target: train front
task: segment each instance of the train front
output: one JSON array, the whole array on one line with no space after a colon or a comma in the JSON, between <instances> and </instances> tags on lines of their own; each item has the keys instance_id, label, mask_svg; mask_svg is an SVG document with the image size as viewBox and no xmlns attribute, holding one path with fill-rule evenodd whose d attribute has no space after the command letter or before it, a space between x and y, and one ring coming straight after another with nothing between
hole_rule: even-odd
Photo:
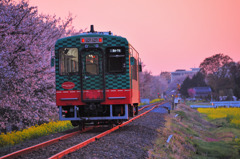
<instances>
[{"instance_id":1,"label":"train front","mask_svg":"<svg viewBox=\"0 0 240 159\"><path fill-rule=\"evenodd\" d=\"M77 36L73 36L61 39L56 42L55 49L56 86L56 103L59 108L59 112L60 120L70 120L74 126L83 125L86 123L90 123L101 124L114 122L117 123L128 120L129 116L133 116L134 108L139 102L139 88L133 88L132 75L134 70L131 69L130 59L132 55L129 54L129 45L126 39L118 36L114 36L109 32L95 32L92 27L90 32L81 34ZM135 57L135 65L138 66L138 57Z\"/></svg>"}]
</instances>

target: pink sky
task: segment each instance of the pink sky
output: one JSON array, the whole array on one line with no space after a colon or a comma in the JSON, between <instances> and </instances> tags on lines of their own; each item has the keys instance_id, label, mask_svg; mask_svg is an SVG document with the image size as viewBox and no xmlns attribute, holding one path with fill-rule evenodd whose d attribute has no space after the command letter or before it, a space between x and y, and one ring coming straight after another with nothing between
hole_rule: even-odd
<instances>
[{"instance_id":1,"label":"pink sky","mask_svg":"<svg viewBox=\"0 0 240 159\"><path fill-rule=\"evenodd\" d=\"M139 52L142 60L146 64L146 69L151 71L154 75L158 75L163 71L174 71L177 69L189 69L195 67L199 67L200 63L206 58L218 53L222 53L229 56L235 61L240 61L240 0L83 0L29 0L31 6L38 6L39 13L54 15L54 13L57 17L66 18L70 12L75 17L73 25L78 29L85 29L89 30L89 25L94 24L96 31L112 31L114 34L126 37L129 41Z\"/></svg>"}]
</instances>

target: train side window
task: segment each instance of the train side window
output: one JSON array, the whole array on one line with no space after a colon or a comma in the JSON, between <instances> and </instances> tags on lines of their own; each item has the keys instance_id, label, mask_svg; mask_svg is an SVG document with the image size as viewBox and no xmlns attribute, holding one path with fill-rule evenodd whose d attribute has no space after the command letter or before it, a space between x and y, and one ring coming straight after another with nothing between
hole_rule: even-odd
<instances>
[{"instance_id":1,"label":"train side window","mask_svg":"<svg viewBox=\"0 0 240 159\"><path fill-rule=\"evenodd\" d=\"M113 47L111 48L107 48L106 52L107 58L107 71L110 73L123 73L125 72L126 62L125 50L124 47Z\"/></svg>"},{"instance_id":2,"label":"train side window","mask_svg":"<svg viewBox=\"0 0 240 159\"><path fill-rule=\"evenodd\" d=\"M78 49L76 48L60 48L59 51L59 66L60 66L59 70L59 74L62 75L74 75L79 73L79 67L78 63L79 63L78 53Z\"/></svg>"},{"instance_id":3,"label":"train side window","mask_svg":"<svg viewBox=\"0 0 240 159\"><path fill-rule=\"evenodd\" d=\"M99 73L99 68L98 55L96 55L90 54L86 56L86 74L89 75L98 75Z\"/></svg>"},{"instance_id":4,"label":"train side window","mask_svg":"<svg viewBox=\"0 0 240 159\"><path fill-rule=\"evenodd\" d=\"M134 61L132 66L131 64L132 70L132 78L136 80L137 80L137 70L138 72L137 67L137 60L134 58L133 57Z\"/></svg>"}]
</instances>

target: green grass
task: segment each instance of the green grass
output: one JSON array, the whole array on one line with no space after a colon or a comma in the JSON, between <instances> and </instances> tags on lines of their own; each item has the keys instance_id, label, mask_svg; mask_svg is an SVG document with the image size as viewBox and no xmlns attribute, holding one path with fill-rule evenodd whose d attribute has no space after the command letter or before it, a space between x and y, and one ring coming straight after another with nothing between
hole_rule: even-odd
<instances>
[{"instance_id":1,"label":"green grass","mask_svg":"<svg viewBox=\"0 0 240 159\"><path fill-rule=\"evenodd\" d=\"M193 142L196 149L196 155L193 156L194 159L208 158L217 159L231 159L240 158L240 142L238 142L240 137L240 130L238 127L234 127L233 125L229 123L226 118L210 119L205 117L207 116L203 115L202 114L203 118L207 119L210 123L214 124L216 127L209 128L207 132L212 134L214 139L215 138L220 141L209 141L209 142L202 140L194 140Z\"/></svg>"},{"instance_id":2,"label":"green grass","mask_svg":"<svg viewBox=\"0 0 240 159\"><path fill-rule=\"evenodd\" d=\"M225 133L230 132L232 133L239 138L240 138L240 129L239 128L231 127L221 127L217 129L215 129L215 132L221 133Z\"/></svg>"},{"instance_id":3,"label":"green grass","mask_svg":"<svg viewBox=\"0 0 240 159\"><path fill-rule=\"evenodd\" d=\"M174 112L179 115L178 116L182 117L183 119L188 120L188 117L184 111L178 111Z\"/></svg>"},{"instance_id":4,"label":"green grass","mask_svg":"<svg viewBox=\"0 0 240 159\"><path fill-rule=\"evenodd\" d=\"M237 143L220 141L218 142L207 142L200 140L194 140L194 145L196 148L196 155L192 158L202 158L200 157L207 158L225 159L235 158L239 158L240 157L239 155L240 147Z\"/></svg>"},{"instance_id":5,"label":"green grass","mask_svg":"<svg viewBox=\"0 0 240 159\"><path fill-rule=\"evenodd\" d=\"M206 114L199 113L196 109L190 109L189 106L181 104L183 105L179 105L178 109L171 112L171 116L166 117L166 121L165 127L159 137L156 141L153 153L157 155L162 155L162 158L171 158L169 157L178 158L182 158L205 159L235 159L240 158L240 128L231 124L227 118L209 119ZM163 145L167 145L164 142L171 133L173 136L170 143L166 146L162 146L159 140L163 140ZM174 117L176 113L179 117Z\"/></svg>"}]
</instances>

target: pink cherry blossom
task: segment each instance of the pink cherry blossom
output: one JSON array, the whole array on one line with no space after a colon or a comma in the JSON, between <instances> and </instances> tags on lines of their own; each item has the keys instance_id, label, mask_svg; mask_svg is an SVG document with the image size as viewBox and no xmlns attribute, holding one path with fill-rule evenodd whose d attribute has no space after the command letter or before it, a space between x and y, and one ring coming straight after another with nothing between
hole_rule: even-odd
<instances>
[{"instance_id":1,"label":"pink cherry blossom","mask_svg":"<svg viewBox=\"0 0 240 159\"><path fill-rule=\"evenodd\" d=\"M1 0L0 7L0 114L0 131L5 132L7 126L18 129L49 121L49 119L57 118L58 112L55 102L55 79L54 68L50 68L50 59L51 53L54 49L54 45L57 39L82 32L82 30L78 31L75 31L71 24L73 20L71 15L65 20L48 15L38 14L38 8L29 5L28 1L24 0L18 3L12 0Z\"/></svg>"}]
</instances>

